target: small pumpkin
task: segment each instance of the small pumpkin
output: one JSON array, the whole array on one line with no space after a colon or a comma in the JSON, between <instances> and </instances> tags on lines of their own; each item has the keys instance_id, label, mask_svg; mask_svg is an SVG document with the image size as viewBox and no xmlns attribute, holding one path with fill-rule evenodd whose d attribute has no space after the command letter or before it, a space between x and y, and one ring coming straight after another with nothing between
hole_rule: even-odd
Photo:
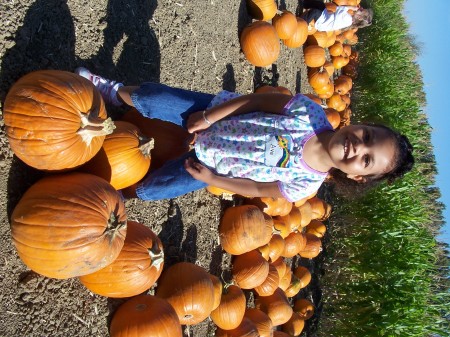
<instances>
[{"instance_id":1,"label":"small pumpkin","mask_svg":"<svg viewBox=\"0 0 450 337\"><path fill-rule=\"evenodd\" d=\"M213 284L214 292L214 303L212 308L213 310L217 308L219 306L221 299L223 289L223 285L219 278L217 276L210 274L209 275L209 276Z\"/></svg>"},{"instance_id":2,"label":"small pumpkin","mask_svg":"<svg viewBox=\"0 0 450 337\"><path fill-rule=\"evenodd\" d=\"M262 284L258 285L254 289L257 294L261 296L268 296L272 294L278 288L279 282L279 277L278 272L275 266L269 264L269 271L268 275Z\"/></svg>"},{"instance_id":3,"label":"small pumpkin","mask_svg":"<svg viewBox=\"0 0 450 337\"><path fill-rule=\"evenodd\" d=\"M310 233L320 238L321 238L325 235L326 231L326 227L324 223L320 221L316 220L312 220L306 227L305 231L306 233Z\"/></svg>"},{"instance_id":4,"label":"small pumpkin","mask_svg":"<svg viewBox=\"0 0 450 337\"><path fill-rule=\"evenodd\" d=\"M252 250L252 251L239 255L235 256L233 262L232 272L233 278L236 284L243 289L251 289L256 287L262 284L266 279L268 275L270 270L268 261L264 259L258 250Z\"/></svg>"},{"instance_id":5,"label":"small pumpkin","mask_svg":"<svg viewBox=\"0 0 450 337\"><path fill-rule=\"evenodd\" d=\"M339 56L343 53L344 49L343 45L341 42L337 41L335 41L335 43L329 47L329 52L331 56Z\"/></svg>"},{"instance_id":6,"label":"small pumpkin","mask_svg":"<svg viewBox=\"0 0 450 337\"><path fill-rule=\"evenodd\" d=\"M324 65L326 60L325 49L317 45L309 45L304 48L304 56L305 64L309 67L320 67Z\"/></svg>"},{"instance_id":7,"label":"small pumpkin","mask_svg":"<svg viewBox=\"0 0 450 337\"><path fill-rule=\"evenodd\" d=\"M288 322L287 322L281 326L282 331L283 331L290 335L291 336L299 336L302 332L304 328L305 324L305 319L301 318L299 314L295 312L294 312Z\"/></svg>"},{"instance_id":8,"label":"small pumpkin","mask_svg":"<svg viewBox=\"0 0 450 337\"><path fill-rule=\"evenodd\" d=\"M316 68L309 68L308 71L308 81L312 88L314 89L318 88L322 88L330 83L331 80L328 71L323 67L320 67Z\"/></svg>"},{"instance_id":9,"label":"small pumpkin","mask_svg":"<svg viewBox=\"0 0 450 337\"><path fill-rule=\"evenodd\" d=\"M260 250L262 255L266 260L270 261L274 261L278 259L281 255L284 250L285 242L282 236L278 234L273 234L268 244L261 247L258 249Z\"/></svg>"},{"instance_id":10,"label":"small pumpkin","mask_svg":"<svg viewBox=\"0 0 450 337\"><path fill-rule=\"evenodd\" d=\"M228 330L224 330L220 328L217 328L215 333L215 337L243 337L241 336L250 337L259 337L258 330L255 324L249 318L245 317L244 317L242 321L238 327L234 329Z\"/></svg>"},{"instance_id":11,"label":"small pumpkin","mask_svg":"<svg viewBox=\"0 0 450 337\"><path fill-rule=\"evenodd\" d=\"M58 70L40 70L28 74L22 77L12 86L7 95L4 103L3 116L6 128L6 132L11 148L17 156L28 165L41 170L49 170L53 171L74 168L87 162L100 150L106 135L113 131L114 125L110 118L107 118L105 107L101 95L91 82L77 74Z\"/></svg>"},{"instance_id":12,"label":"small pumpkin","mask_svg":"<svg viewBox=\"0 0 450 337\"><path fill-rule=\"evenodd\" d=\"M306 299L299 299L295 301L293 310L299 315L299 318L306 320L312 317L314 313L314 306L311 301L310 301Z\"/></svg>"},{"instance_id":13,"label":"small pumpkin","mask_svg":"<svg viewBox=\"0 0 450 337\"><path fill-rule=\"evenodd\" d=\"M115 260L123 247L126 234L127 220L124 204L119 194L111 185L101 178L94 175L82 173L69 173L49 176L38 181L27 190L16 206L11 216L11 234L19 256L28 267L38 273L48 277L63 279L80 276L92 273L103 268Z\"/></svg>"},{"instance_id":14,"label":"small pumpkin","mask_svg":"<svg viewBox=\"0 0 450 337\"><path fill-rule=\"evenodd\" d=\"M283 257L285 257L289 258L294 256L304 249L306 245L306 238L305 238L303 233L297 232L292 232L284 239L285 243L285 248L282 254Z\"/></svg>"},{"instance_id":15,"label":"small pumpkin","mask_svg":"<svg viewBox=\"0 0 450 337\"><path fill-rule=\"evenodd\" d=\"M127 233L124 245L117 258L109 265L93 273L79 277L80 282L93 293L108 297L119 298L135 296L149 289L156 281L162 272L164 263L164 255L162 243L158 237L151 229L140 223L133 221L127 221Z\"/></svg>"},{"instance_id":16,"label":"small pumpkin","mask_svg":"<svg viewBox=\"0 0 450 337\"><path fill-rule=\"evenodd\" d=\"M200 323L209 316L214 305L214 286L208 273L201 267L189 262L180 262L171 266L164 271L160 277L156 291L156 296L165 299L175 310L182 325L194 325Z\"/></svg>"},{"instance_id":17,"label":"small pumpkin","mask_svg":"<svg viewBox=\"0 0 450 337\"><path fill-rule=\"evenodd\" d=\"M240 38L240 42L241 48L247 60L253 65L259 67L267 67L277 60L280 52L280 42L274 27L269 23L265 21L254 21L254 22L245 27L242 32Z\"/></svg>"},{"instance_id":18,"label":"small pumpkin","mask_svg":"<svg viewBox=\"0 0 450 337\"><path fill-rule=\"evenodd\" d=\"M242 289L235 285L227 285L224 289L219 306L211 312L210 316L213 322L220 328L225 330L229 330L237 328L243 320L246 307L246 298Z\"/></svg>"},{"instance_id":19,"label":"small pumpkin","mask_svg":"<svg viewBox=\"0 0 450 337\"><path fill-rule=\"evenodd\" d=\"M291 37L283 39L282 41L284 45L285 45L289 48L297 48L301 46L306 42L308 35L308 26L307 22L303 19L297 16L296 21L296 28L293 35Z\"/></svg>"},{"instance_id":20,"label":"small pumpkin","mask_svg":"<svg viewBox=\"0 0 450 337\"><path fill-rule=\"evenodd\" d=\"M277 11L277 3L273 0L247 0L247 8L250 15L254 18L258 20L270 20L276 15Z\"/></svg>"},{"instance_id":21,"label":"small pumpkin","mask_svg":"<svg viewBox=\"0 0 450 337\"><path fill-rule=\"evenodd\" d=\"M249 204L257 206L261 210L265 213L271 216L283 216L289 214L292 208L292 202L290 202L284 198L262 197L254 197L256 198L247 199L245 202Z\"/></svg>"},{"instance_id":22,"label":"small pumpkin","mask_svg":"<svg viewBox=\"0 0 450 337\"><path fill-rule=\"evenodd\" d=\"M322 199L316 196L314 197L309 199L308 202L310 204L312 213L312 218L315 219L322 221L327 219L330 215L332 210L332 206Z\"/></svg>"},{"instance_id":23,"label":"small pumpkin","mask_svg":"<svg viewBox=\"0 0 450 337\"><path fill-rule=\"evenodd\" d=\"M110 337L139 337L143 336L166 337L183 337L181 325L177 315L174 309L166 300L150 295L139 295L123 303L116 311L111 321L110 332Z\"/></svg>"},{"instance_id":24,"label":"small pumpkin","mask_svg":"<svg viewBox=\"0 0 450 337\"><path fill-rule=\"evenodd\" d=\"M292 316L293 310L283 290L278 287L273 294L269 296L258 296L255 300L256 308L261 310L267 314L270 318L274 326L277 326L286 323L290 318Z\"/></svg>"},{"instance_id":25,"label":"small pumpkin","mask_svg":"<svg viewBox=\"0 0 450 337\"><path fill-rule=\"evenodd\" d=\"M151 159L151 151L154 146L154 140L145 136L134 124L123 121L115 121L116 127L112 134L107 135L99 152L87 163L81 168L85 172L97 175L103 178L107 181L117 190L128 187L140 181L147 173L150 167Z\"/></svg>"},{"instance_id":26,"label":"small pumpkin","mask_svg":"<svg viewBox=\"0 0 450 337\"><path fill-rule=\"evenodd\" d=\"M251 205L242 205L240 206L230 207L226 209L221 219L219 226L220 243L225 251L233 255L239 255L250 251L266 244L270 241L272 234L273 226L273 222L271 217L263 213L258 207Z\"/></svg>"},{"instance_id":27,"label":"small pumpkin","mask_svg":"<svg viewBox=\"0 0 450 337\"><path fill-rule=\"evenodd\" d=\"M295 268L294 272L293 272L296 279L297 279L301 286L301 288L305 288L311 281L312 277L311 273L306 267L302 266L299 266Z\"/></svg>"},{"instance_id":28,"label":"small pumpkin","mask_svg":"<svg viewBox=\"0 0 450 337\"><path fill-rule=\"evenodd\" d=\"M275 15L272 19L272 23L280 39L288 39L292 37L296 31L297 27L297 21L296 17L291 11L283 10L282 12Z\"/></svg>"},{"instance_id":29,"label":"small pumpkin","mask_svg":"<svg viewBox=\"0 0 450 337\"><path fill-rule=\"evenodd\" d=\"M341 117L339 113L336 109L331 108L328 108L324 109L327 119L333 128L334 129L338 128L340 124L341 120Z\"/></svg>"},{"instance_id":30,"label":"small pumpkin","mask_svg":"<svg viewBox=\"0 0 450 337\"><path fill-rule=\"evenodd\" d=\"M272 322L267 314L260 310L255 308L247 308L245 313L244 316L245 317L251 320L255 325L257 329L258 333L260 337L272 337L273 335L273 326Z\"/></svg>"},{"instance_id":31,"label":"small pumpkin","mask_svg":"<svg viewBox=\"0 0 450 337\"><path fill-rule=\"evenodd\" d=\"M303 249L298 252L298 253L301 257L308 258L313 258L317 256L322 250L322 246L321 239L314 235L314 234L309 233L305 233L303 234L306 239L306 244Z\"/></svg>"}]
</instances>

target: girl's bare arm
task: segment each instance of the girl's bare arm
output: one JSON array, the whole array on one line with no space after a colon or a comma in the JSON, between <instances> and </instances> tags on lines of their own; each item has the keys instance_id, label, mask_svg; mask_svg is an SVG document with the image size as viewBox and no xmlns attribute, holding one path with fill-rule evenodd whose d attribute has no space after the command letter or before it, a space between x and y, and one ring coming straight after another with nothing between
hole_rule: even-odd
<instances>
[{"instance_id":1,"label":"girl's bare arm","mask_svg":"<svg viewBox=\"0 0 450 337\"><path fill-rule=\"evenodd\" d=\"M279 189L277 182L269 182L265 183L261 182L256 182L252 180L243 178L229 178L216 175L200 163L193 161L191 157L185 163L186 170L196 179L204 182L209 185L224 189L241 195L253 197L274 197L279 198L283 196Z\"/></svg>"},{"instance_id":2,"label":"girl's bare arm","mask_svg":"<svg viewBox=\"0 0 450 337\"><path fill-rule=\"evenodd\" d=\"M292 98L292 96L279 93L253 93L255 94L244 95L208 109L205 113L206 118L211 124L228 116L237 115L258 111L277 114L281 113L284 107ZM209 127L203 115L203 111L199 111L190 115L187 122L188 131L192 133L198 131L203 130Z\"/></svg>"}]
</instances>

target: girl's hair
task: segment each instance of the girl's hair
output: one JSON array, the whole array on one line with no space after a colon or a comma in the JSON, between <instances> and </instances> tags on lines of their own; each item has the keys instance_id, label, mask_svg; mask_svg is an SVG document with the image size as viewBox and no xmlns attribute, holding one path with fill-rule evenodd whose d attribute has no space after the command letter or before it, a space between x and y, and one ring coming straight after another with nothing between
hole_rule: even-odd
<instances>
[{"instance_id":1,"label":"girl's hair","mask_svg":"<svg viewBox=\"0 0 450 337\"><path fill-rule=\"evenodd\" d=\"M356 11L355 12L353 16L352 25L347 29L359 28L363 28L371 25L372 24L373 14L373 10L371 9L365 9L361 8Z\"/></svg>"},{"instance_id":2,"label":"girl's hair","mask_svg":"<svg viewBox=\"0 0 450 337\"><path fill-rule=\"evenodd\" d=\"M387 181L388 184L392 184L397 179L402 177L413 168L415 161L413 155L413 148L407 137L384 125L371 123L362 123L365 125L382 128L388 131L396 145L396 149L394 161L392 164L392 169L388 172L381 175L373 176L365 176L365 182L358 182L352 179L348 178L346 173L334 168L330 170L330 179L327 181L331 183L336 187L336 192L343 195L350 196L356 196L374 187L383 181Z\"/></svg>"}]
</instances>

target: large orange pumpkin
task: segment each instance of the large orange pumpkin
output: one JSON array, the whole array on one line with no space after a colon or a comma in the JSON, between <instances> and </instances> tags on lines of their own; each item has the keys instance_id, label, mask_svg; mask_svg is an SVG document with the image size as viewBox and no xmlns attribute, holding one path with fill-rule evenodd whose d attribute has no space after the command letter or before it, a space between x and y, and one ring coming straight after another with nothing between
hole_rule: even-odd
<instances>
[{"instance_id":1,"label":"large orange pumpkin","mask_svg":"<svg viewBox=\"0 0 450 337\"><path fill-rule=\"evenodd\" d=\"M116 127L112 134L106 136L101 150L83 167L83 171L97 175L108 181L117 190L128 187L140 181L147 173L150 167L151 159L151 151L154 146L154 141L141 133L137 126L131 123L122 121L115 122Z\"/></svg>"},{"instance_id":2,"label":"large orange pumpkin","mask_svg":"<svg viewBox=\"0 0 450 337\"><path fill-rule=\"evenodd\" d=\"M156 296L167 300L175 310L179 318L182 325L194 325L201 322L208 317L213 309L214 303L214 286L209 274L201 267L189 262L180 262L171 266L164 271L159 279L156 291Z\"/></svg>"},{"instance_id":3,"label":"large orange pumpkin","mask_svg":"<svg viewBox=\"0 0 450 337\"><path fill-rule=\"evenodd\" d=\"M274 326L277 326L286 323L290 318L292 316L293 310L283 290L278 287L273 294L269 296L258 296L255 301L256 305L256 308L261 310L267 314L270 318Z\"/></svg>"},{"instance_id":4,"label":"large orange pumpkin","mask_svg":"<svg viewBox=\"0 0 450 337\"><path fill-rule=\"evenodd\" d=\"M326 58L325 49L317 45L309 45L304 48L304 56L305 64L309 67L320 67L324 65L326 60Z\"/></svg>"},{"instance_id":5,"label":"large orange pumpkin","mask_svg":"<svg viewBox=\"0 0 450 337\"><path fill-rule=\"evenodd\" d=\"M132 221L128 221L127 226L127 233L124 245L118 257L111 264L96 272L80 277L81 283L94 293L104 296L118 298L135 296L149 289L156 281L159 277L163 269L164 261L164 256L162 244L159 238L151 229L140 223Z\"/></svg>"},{"instance_id":6,"label":"large orange pumpkin","mask_svg":"<svg viewBox=\"0 0 450 337\"><path fill-rule=\"evenodd\" d=\"M55 70L43 70L29 73L18 80L12 87L7 95L4 106L3 115L7 134L11 148L18 157L27 164L40 170L59 170L73 168L83 164L92 158L101 149L105 136L113 131L114 125L111 119L107 118L103 100L93 84L86 79L73 73Z\"/></svg>"},{"instance_id":7,"label":"large orange pumpkin","mask_svg":"<svg viewBox=\"0 0 450 337\"><path fill-rule=\"evenodd\" d=\"M230 207L226 209L221 219L219 227L220 242L224 250L230 254L235 255L239 255L250 251L266 244L270 241L273 229L273 222L271 217L261 211L258 207L251 205L242 205L240 206Z\"/></svg>"},{"instance_id":8,"label":"large orange pumpkin","mask_svg":"<svg viewBox=\"0 0 450 337\"><path fill-rule=\"evenodd\" d=\"M40 180L30 187L23 196L13 211L11 218L11 226L12 238L21 259L28 267L36 272L45 276L62 279L89 274L103 268L115 260L123 246L126 233L126 217L124 204L116 190L103 179L93 175L81 173L70 173L50 176Z\"/></svg>"},{"instance_id":9,"label":"large orange pumpkin","mask_svg":"<svg viewBox=\"0 0 450 337\"><path fill-rule=\"evenodd\" d=\"M258 331L260 337L271 337L273 334L273 325L268 315L262 311L258 309L254 308L247 308L246 313L245 311L244 317L248 318L249 319L255 324Z\"/></svg>"},{"instance_id":10,"label":"large orange pumpkin","mask_svg":"<svg viewBox=\"0 0 450 337\"><path fill-rule=\"evenodd\" d=\"M297 20L295 15L289 11L285 10L280 13L275 15L272 20L272 24L277 32L280 39L288 39L292 37L296 31L297 27Z\"/></svg>"},{"instance_id":11,"label":"large orange pumpkin","mask_svg":"<svg viewBox=\"0 0 450 337\"><path fill-rule=\"evenodd\" d=\"M255 21L244 28L240 37L240 43L242 51L249 62L253 65L259 67L265 67L270 65L277 60L280 52L280 42L275 29L271 24L265 21Z\"/></svg>"},{"instance_id":12,"label":"large orange pumpkin","mask_svg":"<svg viewBox=\"0 0 450 337\"><path fill-rule=\"evenodd\" d=\"M233 278L236 284L243 289L251 289L256 287L262 284L266 279L270 271L269 262L264 259L258 249L250 251L250 252L235 256L232 269Z\"/></svg>"},{"instance_id":13,"label":"large orange pumpkin","mask_svg":"<svg viewBox=\"0 0 450 337\"><path fill-rule=\"evenodd\" d=\"M140 337L144 336L161 337L179 337L183 336L180 322L174 308L165 300L154 296L146 295L139 295L127 301L120 306L115 313L111 321L110 332L110 337Z\"/></svg>"}]
</instances>

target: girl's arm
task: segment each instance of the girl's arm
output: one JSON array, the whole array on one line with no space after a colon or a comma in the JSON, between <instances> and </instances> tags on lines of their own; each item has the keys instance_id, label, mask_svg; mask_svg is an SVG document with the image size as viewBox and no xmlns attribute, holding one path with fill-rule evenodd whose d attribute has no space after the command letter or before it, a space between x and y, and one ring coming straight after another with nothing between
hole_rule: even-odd
<instances>
[{"instance_id":1,"label":"girl's arm","mask_svg":"<svg viewBox=\"0 0 450 337\"><path fill-rule=\"evenodd\" d=\"M229 178L216 175L203 165L195 161L191 158L186 160L185 165L186 170L196 179L204 182L209 185L224 189L238 194L253 197L270 197L281 198L283 196L279 189L277 182L269 182L265 183L261 182L256 182L252 180L243 178Z\"/></svg>"},{"instance_id":2,"label":"girl's arm","mask_svg":"<svg viewBox=\"0 0 450 337\"><path fill-rule=\"evenodd\" d=\"M255 94L243 95L213 107L206 111L204 116L201 110L190 115L187 122L188 131L191 133L209 128L208 120L211 124L228 116L244 114L252 112L259 111L270 113L279 114L283 111L284 106L292 99L292 96L279 93L253 93Z\"/></svg>"}]
</instances>

